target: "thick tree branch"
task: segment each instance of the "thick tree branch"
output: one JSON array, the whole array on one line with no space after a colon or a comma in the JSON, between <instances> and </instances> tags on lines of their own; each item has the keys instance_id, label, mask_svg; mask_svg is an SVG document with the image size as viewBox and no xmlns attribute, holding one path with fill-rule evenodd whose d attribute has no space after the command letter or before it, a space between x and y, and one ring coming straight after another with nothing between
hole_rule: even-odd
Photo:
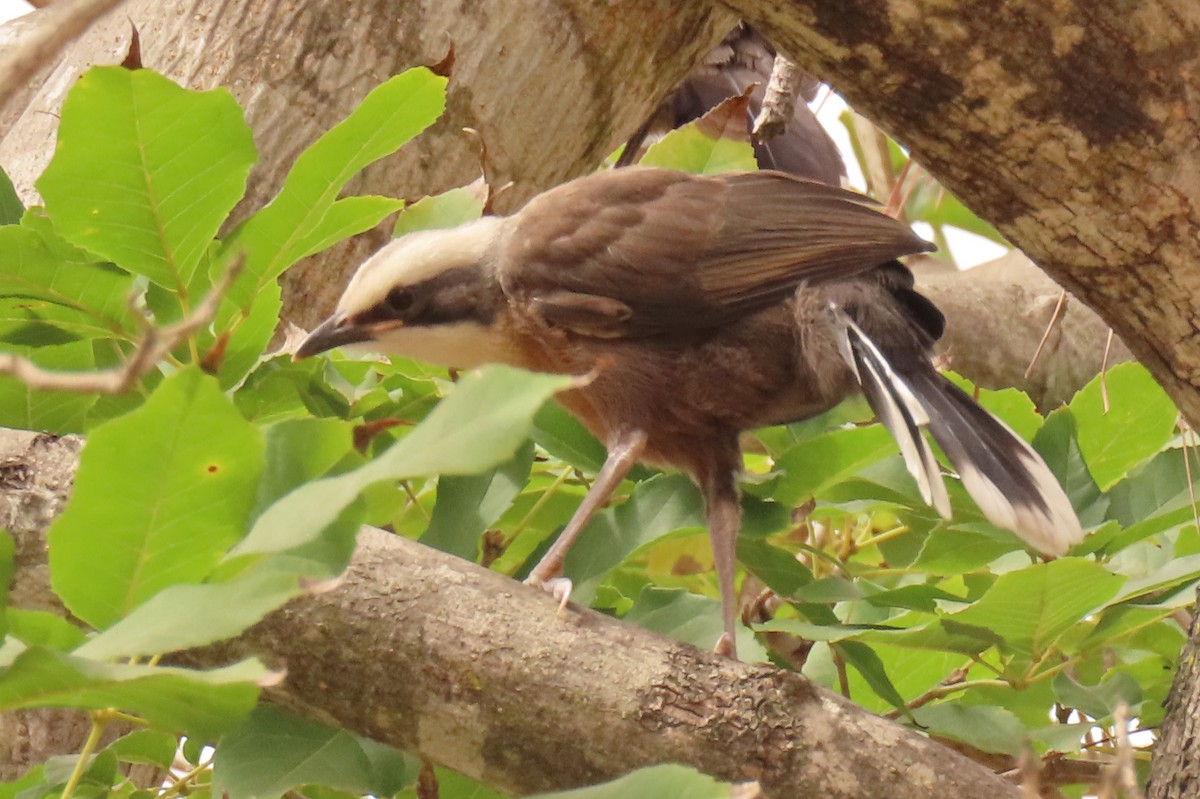
<instances>
[{"instance_id":1,"label":"thick tree branch","mask_svg":"<svg viewBox=\"0 0 1200 799\"><path fill-rule=\"evenodd\" d=\"M1140 0L1119 4L1019 0L963 6L931 0L788 0L766 4L752 0L724 0L806 69L829 82L858 110L892 133L917 159L974 210L997 227L1054 278L1100 314L1159 379L1194 426L1200 421L1200 282L1200 209L1193 200L1200 194L1200 8L1193 0Z\"/></svg>"},{"instance_id":2,"label":"thick tree branch","mask_svg":"<svg viewBox=\"0 0 1200 799\"><path fill-rule=\"evenodd\" d=\"M506 791L519 794L585 785L654 763L683 762L724 780L757 779L774 799L816 796L906 799L1017 796L1017 790L985 768L912 731L870 713L790 672L735 662L574 606L559 616L554 599L503 576L398 537L367 528L348 574L334 591L291 602L237 640L181 656L185 663L209 667L254 653L288 669L284 684L269 690L269 698L305 714L421 754ZM7 468L11 481L4 509L18 533L18 605L53 608L44 562L44 529L63 502L79 441L13 433L0 438L0 474ZM52 483L35 482L24 468L37 462L39 475L57 475Z\"/></svg>"}]
</instances>

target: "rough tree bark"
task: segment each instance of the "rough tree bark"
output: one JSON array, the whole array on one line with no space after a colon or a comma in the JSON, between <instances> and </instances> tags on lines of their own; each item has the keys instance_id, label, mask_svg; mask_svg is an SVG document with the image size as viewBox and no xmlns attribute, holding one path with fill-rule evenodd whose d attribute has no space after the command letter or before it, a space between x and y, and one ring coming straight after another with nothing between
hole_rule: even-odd
<instances>
[{"instance_id":1,"label":"rough tree bark","mask_svg":"<svg viewBox=\"0 0 1200 799\"><path fill-rule=\"evenodd\" d=\"M1200 760L1196 752L1200 742L1200 615L1193 611L1192 624L1188 640L1181 655L1179 670L1168 698L1160 742L1153 759L1147 795L1147 799L1189 799L1200 793Z\"/></svg>"}]
</instances>

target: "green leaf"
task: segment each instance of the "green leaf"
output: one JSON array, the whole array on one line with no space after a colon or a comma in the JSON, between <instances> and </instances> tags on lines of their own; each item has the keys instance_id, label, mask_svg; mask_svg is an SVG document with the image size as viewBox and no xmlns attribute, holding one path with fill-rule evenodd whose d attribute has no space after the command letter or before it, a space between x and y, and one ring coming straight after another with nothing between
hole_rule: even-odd
<instances>
[{"instance_id":1,"label":"green leaf","mask_svg":"<svg viewBox=\"0 0 1200 799\"><path fill-rule=\"evenodd\" d=\"M530 444L521 447L512 459L480 475L466 476L444 476L438 480L437 499L428 528L420 540L424 544L468 560L475 561L479 547L479 538L511 505L527 484L534 457L534 447Z\"/></svg>"},{"instance_id":2,"label":"green leaf","mask_svg":"<svg viewBox=\"0 0 1200 799\"><path fill-rule=\"evenodd\" d=\"M258 518L247 538L235 550L235 554L286 551L318 537L365 488L382 481L437 474L469 474L481 472L512 456L530 430L533 414L552 394L569 386L571 378L551 375L535 375L506 367L494 366L464 377L423 423L373 461L351 472L314 482L282 498Z\"/></svg>"},{"instance_id":3,"label":"green leaf","mask_svg":"<svg viewBox=\"0 0 1200 799\"><path fill-rule=\"evenodd\" d=\"M1065 632L1090 613L1103 606L1117 594L1125 580L1123 576L1113 574L1094 562L1079 558L1062 558L1049 563L1040 563L1001 575L987 592L971 606L948 618L958 623L987 628L1002 637L1014 651L1037 657L1044 653Z\"/></svg>"},{"instance_id":4,"label":"green leaf","mask_svg":"<svg viewBox=\"0 0 1200 799\"><path fill-rule=\"evenodd\" d=\"M394 238L419 230L453 228L482 216L486 199L486 189L481 180L473 184L452 189L439 194L425 197L406 207L398 216L392 234Z\"/></svg>"},{"instance_id":5,"label":"green leaf","mask_svg":"<svg viewBox=\"0 0 1200 799\"><path fill-rule=\"evenodd\" d=\"M9 628L9 635L28 646L41 646L62 651L70 651L86 640L85 632L57 613L46 611L34 611L15 608L7 608L5 613Z\"/></svg>"},{"instance_id":6,"label":"green leaf","mask_svg":"<svg viewBox=\"0 0 1200 799\"><path fill-rule=\"evenodd\" d=\"M999 557L1013 551L1019 546L1016 541L1009 539L999 539L983 533L949 527L937 527L928 535L912 567L931 574L949 576L976 570L990 564Z\"/></svg>"},{"instance_id":7,"label":"green leaf","mask_svg":"<svg viewBox=\"0 0 1200 799\"><path fill-rule=\"evenodd\" d=\"M172 767L179 745L179 740L175 735L155 730L137 730L123 736L109 745L108 749L115 754L120 762L155 765L165 769Z\"/></svg>"},{"instance_id":8,"label":"green leaf","mask_svg":"<svg viewBox=\"0 0 1200 799\"><path fill-rule=\"evenodd\" d=\"M773 497L784 504L797 505L814 496L821 496L828 487L859 472L862 468L896 452L896 445L887 430L881 424L835 430L818 435L794 447L777 460L777 467L787 474L778 481Z\"/></svg>"},{"instance_id":9,"label":"green leaf","mask_svg":"<svg viewBox=\"0 0 1200 799\"><path fill-rule=\"evenodd\" d=\"M1076 420L1080 451L1100 489L1105 491L1127 474L1131 468L1159 452L1174 434L1178 412L1173 403L1144 367L1135 362L1127 362L1113 367L1095 378L1072 399L1069 407ZM1110 409L1105 411L1103 389L1106 383Z\"/></svg>"},{"instance_id":10,"label":"green leaf","mask_svg":"<svg viewBox=\"0 0 1200 799\"><path fill-rule=\"evenodd\" d=\"M341 199L334 202L317 227L310 231L302 243L300 258L319 252L336 243L373 228L388 216L405 207L402 200L378 196L356 196Z\"/></svg>"},{"instance_id":11,"label":"green leaf","mask_svg":"<svg viewBox=\"0 0 1200 799\"><path fill-rule=\"evenodd\" d=\"M259 692L258 686L270 673L256 661L250 660L212 671L194 671L175 668L106 664L34 647L20 654L11 666L0 672L0 709L7 710L36 707L66 707L92 709L118 708L142 717L155 728L210 738L237 724L254 706Z\"/></svg>"},{"instance_id":12,"label":"green leaf","mask_svg":"<svg viewBox=\"0 0 1200 799\"><path fill-rule=\"evenodd\" d=\"M1161 568L1146 576L1129 580L1116 597L1116 601L1126 601L1175 588L1200 579L1200 554L1175 559L1168 562Z\"/></svg>"},{"instance_id":13,"label":"green leaf","mask_svg":"<svg viewBox=\"0 0 1200 799\"><path fill-rule=\"evenodd\" d=\"M679 641L690 643L701 649L711 649L723 633L720 603L712 598L699 596L681 589L668 589L646 586L639 594L635 604L624 616L624 620ZM737 625L737 645L740 658L746 662L767 662L768 655L751 630L743 625Z\"/></svg>"},{"instance_id":14,"label":"green leaf","mask_svg":"<svg viewBox=\"0 0 1200 799\"><path fill-rule=\"evenodd\" d=\"M27 430L44 431L59 435L82 432L89 412L96 401L96 395L78 392L34 390L26 382L14 377L0 376L0 425ZM6 348L12 353L26 357L42 368L58 372L85 372L94 368L95 364L91 342L81 341L67 344L34 348L16 347Z\"/></svg>"},{"instance_id":15,"label":"green leaf","mask_svg":"<svg viewBox=\"0 0 1200 799\"><path fill-rule=\"evenodd\" d=\"M257 489L254 516L258 516L272 504L293 490L328 473L334 466L351 452L353 447L353 433L351 424L338 419L299 418L286 420L265 427L266 446L265 467Z\"/></svg>"},{"instance_id":16,"label":"green leaf","mask_svg":"<svg viewBox=\"0 0 1200 799\"><path fill-rule=\"evenodd\" d=\"M686 797L690 799L729 799L731 792L729 784L719 782L688 767L677 765L661 765L638 770L610 782L569 791L539 794L530 799L642 799L648 797Z\"/></svg>"},{"instance_id":17,"label":"green leaf","mask_svg":"<svg viewBox=\"0 0 1200 799\"><path fill-rule=\"evenodd\" d=\"M389 155L434 122L444 110L446 79L422 67L401 73L372 90L346 119L332 128L300 155L276 197L264 208L244 223L226 242L228 249L246 252L246 275L231 290L230 298L237 307L245 307L257 289L274 280L290 265L313 250L318 240L329 241L328 231L350 229L341 223L326 222L344 185L356 174L372 162ZM345 218L353 215L343 210L334 213ZM352 204L348 209L364 207Z\"/></svg>"},{"instance_id":18,"label":"green leaf","mask_svg":"<svg viewBox=\"0 0 1200 799\"><path fill-rule=\"evenodd\" d=\"M1099 524L1104 520L1109 501L1100 489L1084 461L1076 433L1076 421L1070 408L1062 408L1050 414L1033 441L1034 448L1039 452L1064 489L1084 528Z\"/></svg>"},{"instance_id":19,"label":"green leaf","mask_svg":"<svg viewBox=\"0 0 1200 799\"><path fill-rule=\"evenodd\" d=\"M146 277L168 290L187 286L226 217L244 192L247 175L256 158L251 133L234 98L225 88L204 92L187 91L154 71L97 66L81 76L64 101L55 155L37 184L48 213L62 235L73 243Z\"/></svg>"},{"instance_id":20,"label":"green leaf","mask_svg":"<svg viewBox=\"0 0 1200 799\"><path fill-rule=\"evenodd\" d=\"M227 582L196 585L174 585L163 589L135 608L124 618L77 649L74 654L98 660L146 656L183 650L234 637L289 600L305 592L300 581L305 572L301 565L282 558L259 564ZM204 612L191 615L185 623L181 622L181 609L202 608Z\"/></svg>"},{"instance_id":21,"label":"green leaf","mask_svg":"<svg viewBox=\"0 0 1200 799\"><path fill-rule=\"evenodd\" d=\"M366 739L298 717L280 708L265 705L256 709L242 725L224 737L214 756L213 788L215 795L238 799L272 799L307 784L320 784L355 795L391 796L415 780L420 764L406 754Z\"/></svg>"},{"instance_id":22,"label":"green leaf","mask_svg":"<svg viewBox=\"0 0 1200 799\"><path fill-rule=\"evenodd\" d=\"M1135 679L1129 675L1121 672L1116 672L1095 686L1086 685L1075 679L1065 672L1060 672L1054 676L1052 683L1056 697L1065 707L1077 709L1098 721L1106 719L1122 704L1133 710L1143 700L1143 692Z\"/></svg>"},{"instance_id":23,"label":"green leaf","mask_svg":"<svg viewBox=\"0 0 1200 799\"><path fill-rule=\"evenodd\" d=\"M1023 751L1027 737L1025 729L1019 718L1003 707L976 705L965 705L949 702L943 702L914 709L913 714L916 723L932 734L962 742L986 752L993 752L1019 756Z\"/></svg>"},{"instance_id":24,"label":"green leaf","mask_svg":"<svg viewBox=\"0 0 1200 799\"><path fill-rule=\"evenodd\" d=\"M19 222L24 212L24 207L9 177L4 170L0 167L0 225L13 225Z\"/></svg>"},{"instance_id":25,"label":"green leaf","mask_svg":"<svg viewBox=\"0 0 1200 799\"><path fill-rule=\"evenodd\" d=\"M638 165L671 168L699 174L713 174L732 171L755 171L758 167L749 136L749 118L745 97L734 97L726 100L698 119L668 133L648 148Z\"/></svg>"},{"instance_id":26,"label":"green leaf","mask_svg":"<svg viewBox=\"0 0 1200 799\"><path fill-rule=\"evenodd\" d=\"M52 250L43 235L25 226L0 227L0 298L3 302L0 323L6 331L5 340L16 343L23 343L11 330L20 326L53 325L72 337L87 338L120 336L132 326L128 304L133 291L133 281L129 274L113 267L84 260L71 260ZM42 343L35 340L25 340L29 344Z\"/></svg>"},{"instance_id":27,"label":"green leaf","mask_svg":"<svg viewBox=\"0 0 1200 799\"><path fill-rule=\"evenodd\" d=\"M831 643L831 648L840 654L847 664L852 666L878 696L896 708L902 710L905 715L910 715L904 699L894 686L888 675L882 660L870 646L860 641L845 640Z\"/></svg>"},{"instance_id":28,"label":"green leaf","mask_svg":"<svg viewBox=\"0 0 1200 799\"><path fill-rule=\"evenodd\" d=\"M575 581L572 599L581 604L590 603L601 580L632 553L648 543L668 533L687 528L703 528L705 524L702 502L695 484L681 475L660 475L638 484L628 499L619 505L596 513L566 557L565 575Z\"/></svg>"},{"instance_id":29,"label":"green leaf","mask_svg":"<svg viewBox=\"0 0 1200 799\"><path fill-rule=\"evenodd\" d=\"M232 329L218 371L220 384L223 389L229 389L235 386L258 364L278 325L282 304L282 289L278 281L272 281L259 289L245 314ZM230 304L226 301L222 307L229 308Z\"/></svg>"},{"instance_id":30,"label":"green leaf","mask_svg":"<svg viewBox=\"0 0 1200 799\"><path fill-rule=\"evenodd\" d=\"M594 473L599 471L607 457L605 446L592 436L575 417L558 403L549 403L540 408L534 418L533 437L537 444L555 457L573 466Z\"/></svg>"},{"instance_id":31,"label":"green leaf","mask_svg":"<svg viewBox=\"0 0 1200 799\"><path fill-rule=\"evenodd\" d=\"M141 409L95 428L84 448L71 502L49 531L52 586L74 614L98 629L112 624L161 589L179 582L200 582L244 531L262 464L262 433L246 422L208 376L189 368L164 381Z\"/></svg>"}]
</instances>

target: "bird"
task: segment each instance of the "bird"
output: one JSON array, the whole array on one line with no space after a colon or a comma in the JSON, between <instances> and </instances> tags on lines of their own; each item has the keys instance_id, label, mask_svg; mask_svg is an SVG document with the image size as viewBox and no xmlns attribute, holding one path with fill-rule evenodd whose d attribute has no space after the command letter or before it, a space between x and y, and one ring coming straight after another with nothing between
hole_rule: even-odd
<instances>
[{"instance_id":1,"label":"bird","mask_svg":"<svg viewBox=\"0 0 1200 799\"><path fill-rule=\"evenodd\" d=\"M615 165L626 166L636 163L646 144L651 143L669 131L698 119L727 99L746 93L747 107L747 128L751 127L760 113L776 57L776 50L770 42L753 28L743 22L737 25L680 83L628 140ZM811 76L805 76L792 116L783 132L769 137L752 136L751 142L759 168L776 170L837 186L846 173L845 166L835 143L806 103L814 99L821 83Z\"/></svg>"},{"instance_id":2,"label":"bird","mask_svg":"<svg viewBox=\"0 0 1200 799\"><path fill-rule=\"evenodd\" d=\"M496 362L535 371L590 376L556 398L608 447L608 456L577 511L525 581L554 592L565 603L571 586L562 569L567 550L636 463L679 469L691 477L702 493L721 597L723 631L716 650L735 657L735 542L740 526L741 431L812 418L860 391L895 439L924 499L946 518L951 510L941 468L922 430L929 430L985 517L1046 555L1061 555L1083 535L1067 496L1036 450L936 370L930 357L945 320L934 304L915 290L912 274L897 258L934 249L906 224L879 212L872 200L847 190L773 171L699 175L666 169L635 166L593 173L545 191L509 217L488 216L453 229L414 232L389 243L358 267L333 312L302 341L293 356L301 359L342 345L464 370Z\"/></svg>"}]
</instances>

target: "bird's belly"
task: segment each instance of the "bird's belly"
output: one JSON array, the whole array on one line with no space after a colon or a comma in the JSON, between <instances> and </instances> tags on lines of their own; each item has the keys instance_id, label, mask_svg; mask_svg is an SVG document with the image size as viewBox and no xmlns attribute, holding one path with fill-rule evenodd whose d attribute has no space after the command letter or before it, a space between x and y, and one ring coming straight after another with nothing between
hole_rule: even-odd
<instances>
[{"instance_id":1,"label":"bird's belly","mask_svg":"<svg viewBox=\"0 0 1200 799\"><path fill-rule=\"evenodd\" d=\"M648 433L646 460L682 466L680 453L692 450L706 438L727 438L747 429L809 418L830 408L854 390L854 381L832 342L811 330L800 336L790 312L781 307L716 331L677 336L603 340L574 337L558 350L564 357L534 366L546 371L595 372L589 385L561 394L559 399L595 435L608 444L620 429L640 429ZM822 374L816 374L810 365L815 361L822 364Z\"/></svg>"}]
</instances>

